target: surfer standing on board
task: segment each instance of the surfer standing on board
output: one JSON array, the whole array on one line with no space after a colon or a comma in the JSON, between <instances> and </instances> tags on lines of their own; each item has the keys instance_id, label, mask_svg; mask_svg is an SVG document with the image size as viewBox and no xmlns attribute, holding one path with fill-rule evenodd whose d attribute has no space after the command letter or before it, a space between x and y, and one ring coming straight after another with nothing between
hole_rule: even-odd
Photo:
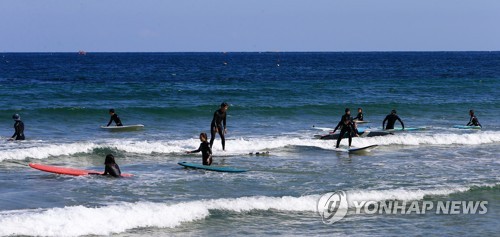
<instances>
[{"instance_id":1,"label":"surfer standing on board","mask_svg":"<svg viewBox=\"0 0 500 237\"><path fill-rule=\"evenodd\" d=\"M350 114L350 109L346 107L345 112L340 121L332 133L334 133L340 128L341 130L338 139L337 138L336 148L339 148L340 143L342 139L347 132L348 135L349 143L349 147L351 147L352 139L352 135L354 132L355 136L358 136L357 132L356 125L353 120L353 119Z\"/></svg>"},{"instance_id":2,"label":"surfer standing on board","mask_svg":"<svg viewBox=\"0 0 500 237\"><path fill-rule=\"evenodd\" d=\"M107 125L108 126L110 126L113 121L115 122L116 126L123 126L121 121L118 115L116 114L114 109L110 109L109 112L109 113L111 117Z\"/></svg>"},{"instance_id":3,"label":"surfer standing on board","mask_svg":"<svg viewBox=\"0 0 500 237\"><path fill-rule=\"evenodd\" d=\"M201 133L199 137L201 143L198 149L197 150L189 151L185 152L189 154L192 153L197 153L201 151L202 153L202 164L207 166L211 165L212 161L212 151L208 142L207 135L206 133Z\"/></svg>"},{"instance_id":4,"label":"surfer standing on board","mask_svg":"<svg viewBox=\"0 0 500 237\"><path fill-rule=\"evenodd\" d=\"M467 126L478 126L482 127L474 113L474 110L470 110L469 113L470 117L470 121L468 122Z\"/></svg>"},{"instance_id":5,"label":"surfer standing on board","mask_svg":"<svg viewBox=\"0 0 500 237\"><path fill-rule=\"evenodd\" d=\"M398 121L400 122L403 130L404 130L404 124L403 122L397 114L397 112L394 108L389 115L387 115L383 121L383 129L387 130L388 129L394 129L395 122ZM385 124L387 120L387 125L385 128Z\"/></svg>"},{"instance_id":6,"label":"surfer standing on board","mask_svg":"<svg viewBox=\"0 0 500 237\"><path fill-rule=\"evenodd\" d=\"M217 133L220 135L222 144L222 149L225 150L225 134L227 133L226 122L226 112L229 106L227 102L223 102L220 107L214 114L213 119L211 123L211 131L210 148L212 148L214 140L215 140L215 136Z\"/></svg>"},{"instance_id":7,"label":"surfer standing on board","mask_svg":"<svg viewBox=\"0 0 500 237\"><path fill-rule=\"evenodd\" d=\"M9 140L25 140L24 131L24 124L21 120L21 118L19 114L14 114L12 117L15 121L14 127L15 131L13 135Z\"/></svg>"}]
</instances>

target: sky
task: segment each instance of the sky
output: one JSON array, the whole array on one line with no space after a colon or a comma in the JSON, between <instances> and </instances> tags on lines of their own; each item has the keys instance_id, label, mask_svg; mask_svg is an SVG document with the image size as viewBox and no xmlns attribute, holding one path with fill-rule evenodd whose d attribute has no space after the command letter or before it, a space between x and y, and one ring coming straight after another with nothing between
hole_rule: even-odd
<instances>
[{"instance_id":1,"label":"sky","mask_svg":"<svg viewBox=\"0 0 500 237\"><path fill-rule=\"evenodd\" d=\"M0 0L0 52L75 52L81 50L89 52L196 52L336 51L500 51L500 0L494 0L213 0L5 0Z\"/></svg>"}]
</instances>

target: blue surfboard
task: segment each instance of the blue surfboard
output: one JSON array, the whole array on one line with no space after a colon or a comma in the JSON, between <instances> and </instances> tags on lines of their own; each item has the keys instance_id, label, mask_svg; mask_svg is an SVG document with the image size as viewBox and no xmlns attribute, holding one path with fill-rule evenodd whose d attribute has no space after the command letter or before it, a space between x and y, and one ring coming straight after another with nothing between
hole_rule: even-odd
<instances>
[{"instance_id":1,"label":"blue surfboard","mask_svg":"<svg viewBox=\"0 0 500 237\"><path fill-rule=\"evenodd\" d=\"M457 125L452 126L455 128L462 129L481 129L481 127L479 126L467 126Z\"/></svg>"},{"instance_id":2,"label":"blue surfboard","mask_svg":"<svg viewBox=\"0 0 500 237\"><path fill-rule=\"evenodd\" d=\"M237 173L246 172L247 170L230 167L216 166L208 166L200 164L191 163L185 162L179 162L178 164L185 167L190 168L207 170L212 171L220 172L224 172Z\"/></svg>"}]
</instances>

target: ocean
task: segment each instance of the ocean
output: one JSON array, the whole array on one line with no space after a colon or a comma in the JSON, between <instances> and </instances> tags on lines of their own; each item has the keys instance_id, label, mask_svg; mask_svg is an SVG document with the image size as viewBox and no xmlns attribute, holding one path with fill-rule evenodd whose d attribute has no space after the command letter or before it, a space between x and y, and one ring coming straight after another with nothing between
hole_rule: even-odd
<instances>
[{"instance_id":1,"label":"ocean","mask_svg":"<svg viewBox=\"0 0 500 237\"><path fill-rule=\"evenodd\" d=\"M356 236L446 235L493 236L499 233L500 205L500 119L500 52L438 52L230 53L89 53L85 56L74 53L0 53L0 236L86 236L105 235L128 236L265 236L271 235ZM324 224L316 209L318 199L325 193L343 190L351 200L398 201L448 201L453 200L488 201L488 212L484 214L437 215L432 213L403 215L357 213L350 207L347 216L335 224ZM335 140L318 140L313 136L329 133L316 127L334 128L347 106L355 115L358 107L363 107L366 123L358 126L376 131L381 129L383 118L395 108L407 127L424 128L424 130L401 132L386 136L354 138L352 146L359 147L377 144L377 148L365 153L353 154L335 151ZM201 164L201 154L184 154L200 146L198 136L202 131L210 134L210 124L214 112L223 101L228 103L226 152L222 150L218 135L213 148L215 164L247 169L245 173L234 174L185 169L176 163L183 161ZM65 176L42 172L28 167L29 162L103 171L104 156L114 154L123 173L132 173L134 177L117 179L97 176ZM125 125L144 124L144 130L129 132L110 132L99 129L109 121L109 108L114 108ZM25 125L26 141L8 142L13 133L13 113L19 113ZM466 125L470 108L474 110L484 129L478 130L455 129L453 125ZM268 156L253 156L248 153L270 151ZM347 148L347 138L340 145Z\"/></svg>"}]
</instances>

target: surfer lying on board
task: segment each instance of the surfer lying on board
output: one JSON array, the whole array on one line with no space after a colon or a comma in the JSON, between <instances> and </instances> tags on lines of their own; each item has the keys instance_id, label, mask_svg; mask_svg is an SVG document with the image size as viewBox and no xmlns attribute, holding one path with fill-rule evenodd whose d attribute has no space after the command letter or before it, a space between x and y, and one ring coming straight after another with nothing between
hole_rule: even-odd
<instances>
[{"instance_id":1,"label":"surfer lying on board","mask_svg":"<svg viewBox=\"0 0 500 237\"><path fill-rule=\"evenodd\" d=\"M404 130L404 124L403 122L397 114L397 111L394 109L393 109L390 114L386 116L386 117L383 121L383 129L387 130L388 129L394 129L395 122L398 121L400 122L403 130ZM385 128L385 124L387 120L387 125Z\"/></svg>"},{"instance_id":2,"label":"surfer lying on board","mask_svg":"<svg viewBox=\"0 0 500 237\"><path fill-rule=\"evenodd\" d=\"M24 124L21 120L21 118L19 114L14 114L12 117L15 121L14 127L15 131L13 135L9 140L25 140L24 131Z\"/></svg>"},{"instance_id":3,"label":"surfer lying on board","mask_svg":"<svg viewBox=\"0 0 500 237\"><path fill-rule=\"evenodd\" d=\"M118 165L116 164L114 156L112 154L108 154L105 159L105 163L104 161L105 166L105 170L103 174L104 175L110 175L114 177L121 177L121 171Z\"/></svg>"},{"instance_id":4,"label":"surfer lying on board","mask_svg":"<svg viewBox=\"0 0 500 237\"><path fill-rule=\"evenodd\" d=\"M359 121L363 121L363 113L362 108L358 108L358 115L353 119Z\"/></svg>"},{"instance_id":5,"label":"surfer lying on board","mask_svg":"<svg viewBox=\"0 0 500 237\"><path fill-rule=\"evenodd\" d=\"M107 125L108 126L110 126L113 121L115 122L116 126L123 126L123 125L118 115L116 114L114 109L110 109L109 112L109 113L111 117Z\"/></svg>"},{"instance_id":6,"label":"surfer lying on board","mask_svg":"<svg viewBox=\"0 0 500 237\"><path fill-rule=\"evenodd\" d=\"M337 138L336 148L339 148L340 143L342 139L347 132L348 136L349 142L349 147L351 146L352 140L352 134L354 133L356 137L357 135L358 137L356 125L352 118L350 114L350 110L351 109L347 108L345 109L345 113L342 117L341 120L335 128L333 132L331 133L335 133L340 127L341 130L338 139Z\"/></svg>"},{"instance_id":7,"label":"surfer lying on board","mask_svg":"<svg viewBox=\"0 0 500 237\"><path fill-rule=\"evenodd\" d=\"M478 126L482 127L482 126L479 122L476 116L475 115L473 110L469 110L470 120L466 126Z\"/></svg>"},{"instance_id":8,"label":"surfer lying on board","mask_svg":"<svg viewBox=\"0 0 500 237\"><path fill-rule=\"evenodd\" d=\"M198 149L197 150L189 151L185 152L189 154L192 153L197 153L201 151L202 153L202 164L207 166L211 165L212 161L212 151L207 140L207 134L205 133L201 133L199 137L201 143Z\"/></svg>"},{"instance_id":9,"label":"surfer lying on board","mask_svg":"<svg viewBox=\"0 0 500 237\"><path fill-rule=\"evenodd\" d=\"M220 107L214 114L213 119L211 123L211 131L210 148L212 148L214 140L215 140L215 136L217 133L220 135L222 144L222 149L225 150L225 134L227 133L226 122L226 112L229 106L226 102L223 102Z\"/></svg>"}]
</instances>

